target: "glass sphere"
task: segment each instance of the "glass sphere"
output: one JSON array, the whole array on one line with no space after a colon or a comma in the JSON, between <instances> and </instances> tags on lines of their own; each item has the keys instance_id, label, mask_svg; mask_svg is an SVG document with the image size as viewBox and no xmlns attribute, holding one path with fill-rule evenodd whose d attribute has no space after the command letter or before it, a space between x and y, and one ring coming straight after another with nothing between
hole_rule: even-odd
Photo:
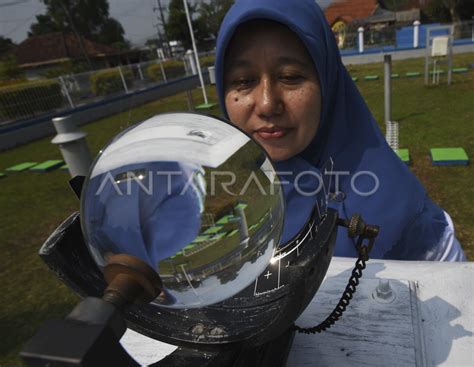
<instances>
[{"instance_id":1,"label":"glass sphere","mask_svg":"<svg viewBox=\"0 0 474 367\"><path fill-rule=\"evenodd\" d=\"M121 253L132 255L144 261L158 273L163 283L163 292L152 302L160 307L180 308L201 307L219 302L231 297L252 283L268 265L278 245L283 223L283 195L275 170L263 149L243 132L226 122L214 117L188 113L174 113L155 116L124 131L102 150L96 159L85 182L81 198L81 224L86 243L99 268L103 268L109 256Z\"/></svg>"}]
</instances>

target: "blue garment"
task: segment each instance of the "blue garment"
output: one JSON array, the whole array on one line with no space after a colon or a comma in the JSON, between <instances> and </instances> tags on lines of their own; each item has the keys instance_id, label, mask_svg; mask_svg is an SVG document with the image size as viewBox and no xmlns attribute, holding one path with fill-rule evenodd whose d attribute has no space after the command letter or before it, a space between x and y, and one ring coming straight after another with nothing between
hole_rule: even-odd
<instances>
[{"instance_id":1,"label":"blue garment","mask_svg":"<svg viewBox=\"0 0 474 367\"><path fill-rule=\"evenodd\" d=\"M103 263L103 256L107 253L126 253L138 257L157 270L160 261L176 254L192 241L198 234L201 226L202 194L190 180L197 167L187 167L177 162L144 162L113 169L90 179L83 201L83 225L89 237L88 242L98 263ZM145 173L143 180L133 179L116 179L122 174L136 171ZM160 172L173 172L173 175L161 175Z\"/></svg>"},{"instance_id":2,"label":"blue garment","mask_svg":"<svg viewBox=\"0 0 474 367\"><path fill-rule=\"evenodd\" d=\"M464 260L464 255L459 245L449 246L440 242L447 229L447 221L443 211L430 200L421 184L387 144L367 106L343 64L332 32L321 10L313 0L237 0L226 16L220 28L216 50L216 84L220 102L226 116L224 100L224 59L227 46L236 28L247 21L259 19L272 20L287 26L302 40L312 58L320 80L322 100L322 109L317 134L305 151L286 162L278 162L277 167L291 165L295 171L306 169L311 170L319 168L331 158L334 162L333 171L350 173L340 177L340 186L336 188L334 179L331 190L344 192L345 200L331 203L341 217L348 218L355 213L360 213L367 223L379 225L381 229L370 257L410 260L419 260L441 258L456 260ZM286 217L292 224L285 226L283 238L290 238L302 228L301 212L308 213L314 204L314 200L302 199L297 193L285 191L287 203ZM353 242L348 238L345 230L339 229L335 250L336 256L356 256ZM377 182L373 175L378 179L378 189L370 196L361 196L359 192L368 193L375 187ZM439 254L448 248L449 254Z\"/></svg>"},{"instance_id":3,"label":"blue garment","mask_svg":"<svg viewBox=\"0 0 474 367\"><path fill-rule=\"evenodd\" d=\"M284 225L279 243L283 244L291 240L305 224L312 213L313 209L324 196L324 190L319 190L322 183L319 179L323 177L316 167L310 165L303 159L299 157L293 157L293 158L275 163L276 167L284 193L286 203L285 208L285 216ZM320 215L323 210L321 208Z\"/></svg>"}]
</instances>

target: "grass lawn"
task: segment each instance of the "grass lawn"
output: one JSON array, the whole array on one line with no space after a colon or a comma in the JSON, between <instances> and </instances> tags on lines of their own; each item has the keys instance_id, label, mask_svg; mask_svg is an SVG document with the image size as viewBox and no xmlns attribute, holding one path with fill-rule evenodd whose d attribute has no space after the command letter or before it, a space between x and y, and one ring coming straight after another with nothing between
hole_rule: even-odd
<instances>
[{"instance_id":1,"label":"grass lawn","mask_svg":"<svg viewBox=\"0 0 474 367\"><path fill-rule=\"evenodd\" d=\"M77 297L60 282L46 267L37 255L38 249L52 231L72 212L78 210L79 204L67 185L68 173L64 171L55 171L48 173L16 173L0 180L0 206L2 216L0 230L0 250L2 254L0 269L0 326L0 366L11 366L22 365L16 356L24 342L31 337L45 319L61 318L78 302ZM423 78L405 78L405 72L423 71L423 59L393 62L393 73L399 73L401 78L393 79L393 119L400 122L400 148L409 148L413 164L411 168L424 184L433 199L441 205L453 218L458 236L470 260L474 260L474 233L472 216L472 208L474 204L474 171L471 166L463 167L447 167L431 166L428 149L439 147L463 147L470 158L474 158L474 70L453 76L454 84L448 88L444 83L436 87L423 85ZM88 142L94 155L116 134L129 125L161 112L187 110L185 93L145 105L82 127L88 134ZM358 77L357 85L377 120L383 122L383 64L371 64L349 67L351 74ZM0 172L12 165L28 161L40 162L51 159L62 159L58 148L50 143L50 137L1 153L0 158ZM454 56L454 67L463 67L474 61L474 53ZM197 105L203 100L199 90L194 90L194 100ZM364 81L364 76L377 74L381 77L375 81ZM214 89L210 93L210 100L217 101ZM218 115L218 108L210 111Z\"/></svg>"}]
</instances>

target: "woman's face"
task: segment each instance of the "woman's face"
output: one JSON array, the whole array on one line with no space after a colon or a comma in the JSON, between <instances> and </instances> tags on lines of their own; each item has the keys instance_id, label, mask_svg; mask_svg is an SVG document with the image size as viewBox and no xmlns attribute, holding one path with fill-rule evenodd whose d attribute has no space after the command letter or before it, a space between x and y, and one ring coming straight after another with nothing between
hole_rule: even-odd
<instances>
[{"instance_id":1,"label":"woman's face","mask_svg":"<svg viewBox=\"0 0 474 367\"><path fill-rule=\"evenodd\" d=\"M301 40L285 26L270 21L258 21L245 24L238 29L230 42L225 58L224 84L225 94L225 104L230 120L260 142L272 159L276 161L287 159L300 153L306 148L315 136L319 123L321 107L321 95L319 81L313 62Z\"/></svg>"}]
</instances>

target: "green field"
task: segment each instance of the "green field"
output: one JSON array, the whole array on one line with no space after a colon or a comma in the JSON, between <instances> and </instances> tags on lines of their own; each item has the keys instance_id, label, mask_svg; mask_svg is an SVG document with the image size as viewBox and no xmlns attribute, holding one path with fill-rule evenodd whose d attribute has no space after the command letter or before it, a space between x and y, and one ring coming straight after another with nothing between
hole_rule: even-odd
<instances>
[{"instance_id":1,"label":"green field","mask_svg":"<svg viewBox=\"0 0 474 367\"><path fill-rule=\"evenodd\" d=\"M11 174L0 180L0 206L2 215L0 229L2 259L0 267L0 295L0 367L22 365L16 356L22 345L38 328L45 319L63 317L77 302L77 297L63 285L46 267L37 255L38 249L52 231L72 212L78 210L79 203L67 185L68 171L59 170L47 173L22 172ZM400 122L400 148L409 148L412 162L411 168L424 184L433 199L443 207L453 218L458 236L470 260L474 260L474 234L472 212L474 201L474 171L471 166L443 167L430 166L429 148L450 147L463 147L472 160L474 153L474 68L467 73L453 75L453 86L447 87L442 74L440 86L424 86L422 77L406 77L406 72L419 72L423 70L423 59L402 61L393 63L393 73L400 74L399 78L393 79L393 119ZM82 127L88 134L88 142L94 154L116 134L131 124L161 112L188 110L185 93L145 105ZM383 64L378 64L349 67L351 74L359 79L356 83L378 122L383 122ZM0 154L0 171L5 173L5 168L24 162L40 162L61 158L58 148L50 143L50 137ZM455 55L454 67L465 67L474 62L474 54ZM202 102L200 91L194 90L194 99L197 105ZM380 75L379 80L363 80L366 75ZM216 101L215 92L212 88L210 100ZM211 113L219 114L215 108Z\"/></svg>"}]
</instances>

